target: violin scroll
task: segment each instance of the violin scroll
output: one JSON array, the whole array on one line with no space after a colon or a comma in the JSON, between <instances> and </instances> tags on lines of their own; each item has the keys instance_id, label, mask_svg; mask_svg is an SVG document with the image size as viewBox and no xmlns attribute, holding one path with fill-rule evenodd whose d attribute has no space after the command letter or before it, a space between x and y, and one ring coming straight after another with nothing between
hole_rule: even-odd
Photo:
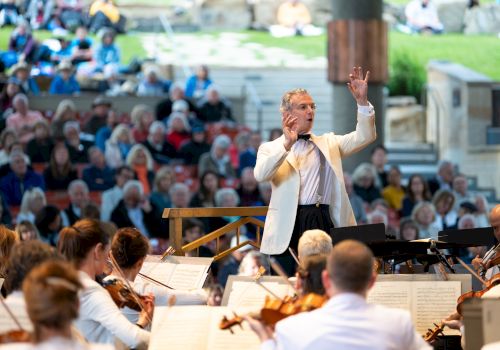
<instances>
[{"instance_id":1,"label":"violin scroll","mask_svg":"<svg viewBox=\"0 0 500 350\"><path fill-rule=\"evenodd\" d=\"M438 337L444 335L443 330L445 326L443 322L442 321L439 325L435 323L434 324L435 327L432 329L429 328L425 335L423 337L426 342L431 343L435 341Z\"/></svg>"}]
</instances>

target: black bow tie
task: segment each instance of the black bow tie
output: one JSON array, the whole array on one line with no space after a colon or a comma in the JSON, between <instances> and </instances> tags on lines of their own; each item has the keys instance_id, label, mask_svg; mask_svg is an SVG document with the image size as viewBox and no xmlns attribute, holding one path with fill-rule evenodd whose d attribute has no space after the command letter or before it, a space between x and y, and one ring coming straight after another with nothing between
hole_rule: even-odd
<instances>
[{"instance_id":1,"label":"black bow tie","mask_svg":"<svg viewBox=\"0 0 500 350\"><path fill-rule=\"evenodd\" d=\"M310 139L311 135L309 134L299 134L297 139L299 140L301 139L307 141Z\"/></svg>"}]
</instances>

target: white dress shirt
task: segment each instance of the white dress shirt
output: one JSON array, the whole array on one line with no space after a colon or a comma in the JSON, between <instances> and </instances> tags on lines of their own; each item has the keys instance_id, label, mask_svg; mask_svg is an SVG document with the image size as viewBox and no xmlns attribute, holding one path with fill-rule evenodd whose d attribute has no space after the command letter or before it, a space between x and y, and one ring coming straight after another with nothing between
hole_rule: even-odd
<instances>
[{"instance_id":1,"label":"white dress shirt","mask_svg":"<svg viewBox=\"0 0 500 350\"><path fill-rule=\"evenodd\" d=\"M275 329L275 339L266 341L262 345L261 350L279 349L328 350L403 350L432 349L416 331L412 323L410 314L404 310L388 308L380 305L368 304L364 298L358 294L344 293L331 298L323 307L310 312L301 313L287 318L277 323Z\"/></svg>"},{"instance_id":2,"label":"white dress shirt","mask_svg":"<svg viewBox=\"0 0 500 350\"><path fill-rule=\"evenodd\" d=\"M59 337L54 337L38 344L26 343L13 343L0 346L0 350L111 350L115 348L111 345L97 344L83 344L77 341L70 339Z\"/></svg>"},{"instance_id":3,"label":"white dress shirt","mask_svg":"<svg viewBox=\"0 0 500 350\"><path fill-rule=\"evenodd\" d=\"M149 342L150 333L144 330L127 320L113 301L109 293L86 273L82 271L79 271L80 280L84 288L80 292L80 309L79 316L75 323L76 328L80 331L89 342L113 344L118 340L120 342L131 348L139 348L146 347Z\"/></svg>"}]
</instances>

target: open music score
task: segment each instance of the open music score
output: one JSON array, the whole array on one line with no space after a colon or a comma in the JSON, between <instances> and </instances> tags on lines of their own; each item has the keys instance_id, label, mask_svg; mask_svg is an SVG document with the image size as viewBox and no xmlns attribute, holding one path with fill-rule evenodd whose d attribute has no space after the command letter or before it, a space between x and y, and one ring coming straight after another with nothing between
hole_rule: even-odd
<instances>
[{"instance_id":1,"label":"open music score","mask_svg":"<svg viewBox=\"0 0 500 350\"><path fill-rule=\"evenodd\" d=\"M9 303L9 308L23 329L29 332L33 331L33 326L30 320L25 307L24 303ZM9 314L3 305L0 304L0 333L6 333L6 332L19 329L19 327Z\"/></svg>"},{"instance_id":2,"label":"open music score","mask_svg":"<svg viewBox=\"0 0 500 350\"><path fill-rule=\"evenodd\" d=\"M161 350L166 349L173 350L177 349L188 350L201 350L205 349L216 350L238 349L239 350L255 350L260 349L260 343L256 334L251 330L246 322L242 324L242 328L236 326L235 330L236 336L227 331L219 329L219 324L222 317L236 311L240 314L245 314L252 310L245 308L236 309L224 307L194 306L175 306L173 307L159 307L155 308L149 350Z\"/></svg>"},{"instance_id":3,"label":"open music score","mask_svg":"<svg viewBox=\"0 0 500 350\"><path fill-rule=\"evenodd\" d=\"M148 255L141 269L140 273L152 278L176 290L184 290L188 291L202 288L208 274L208 271L213 260L212 258L185 257L181 256L169 256L162 260L160 256L156 256ZM140 279L139 275L137 278Z\"/></svg>"},{"instance_id":4,"label":"open music score","mask_svg":"<svg viewBox=\"0 0 500 350\"><path fill-rule=\"evenodd\" d=\"M457 300L461 293L461 281L377 281L368 294L367 302L384 305L390 307L405 309L410 312L417 331L422 334L426 333L430 325L443 319L456 310ZM446 328L444 332L447 335L458 335L461 333Z\"/></svg>"}]
</instances>

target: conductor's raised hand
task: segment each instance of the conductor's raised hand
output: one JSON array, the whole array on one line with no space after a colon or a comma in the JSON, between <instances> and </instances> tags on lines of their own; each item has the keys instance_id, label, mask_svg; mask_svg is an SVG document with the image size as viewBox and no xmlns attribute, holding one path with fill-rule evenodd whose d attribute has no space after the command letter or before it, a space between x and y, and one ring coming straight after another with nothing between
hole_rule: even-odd
<instances>
[{"instance_id":1,"label":"conductor's raised hand","mask_svg":"<svg viewBox=\"0 0 500 350\"><path fill-rule=\"evenodd\" d=\"M370 74L368 70L365 76L363 76L363 71L361 67L354 67L352 71L349 75L350 82L347 84L349 89L351 93L355 99L358 105L364 106L368 106L368 99L367 95L368 91L368 82Z\"/></svg>"},{"instance_id":2,"label":"conductor's raised hand","mask_svg":"<svg viewBox=\"0 0 500 350\"><path fill-rule=\"evenodd\" d=\"M298 135L297 132L296 127L297 117L294 117L291 113L287 113L283 115L282 120L282 126L284 137L285 137L284 146L287 151L289 151L293 145L297 140Z\"/></svg>"}]
</instances>

